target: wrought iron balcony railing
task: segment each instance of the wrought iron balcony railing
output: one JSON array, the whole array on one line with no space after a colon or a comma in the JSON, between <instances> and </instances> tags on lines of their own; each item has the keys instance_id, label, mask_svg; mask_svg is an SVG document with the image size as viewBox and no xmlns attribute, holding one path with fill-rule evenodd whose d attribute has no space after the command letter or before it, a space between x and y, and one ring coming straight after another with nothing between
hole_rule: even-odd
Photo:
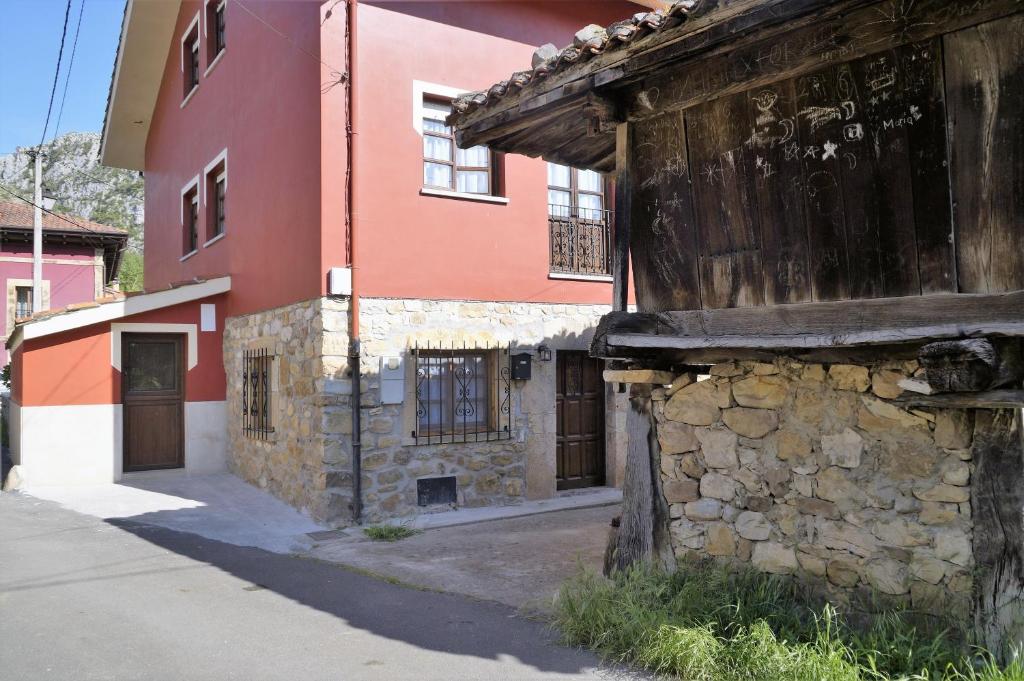
<instances>
[{"instance_id":1,"label":"wrought iron balcony railing","mask_svg":"<svg viewBox=\"0 0 1024 681\"><path fill-rule=\"evenodd\" d=\"M549 205L550 273L598 276L611 276L610 224L610 211L563 205Z\"/></svg>"}]
</instances>

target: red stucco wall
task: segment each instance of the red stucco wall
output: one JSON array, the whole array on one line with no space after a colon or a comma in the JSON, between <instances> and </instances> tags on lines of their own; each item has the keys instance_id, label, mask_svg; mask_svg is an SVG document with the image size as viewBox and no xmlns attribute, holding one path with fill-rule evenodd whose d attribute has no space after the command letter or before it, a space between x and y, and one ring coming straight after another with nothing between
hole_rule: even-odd
<instances>
[{"instance_id":1,"label":"red stucco wall","mask_svg":"<svg viewBox=\"0 0 1024 681\"><path fill-rule=\"evenodd\" d=\"M23 342L14 354L12 363L13 399L23 406L110 404L120 403L120 373L111 365L111 344L110 321ZM185 401L217 401L225 399L226 384L222 353L222 339L226 305L225 295L205 299L118 319L115 323L168 323L200 325L200 303L215 303L217 312L217 330L213 332L197 331L197 365L187 372L185 382Z\"/></svg>"},{"instance_id":2,"label":"red stucco wall","mask_svg":"<svg viewBox=\"0 0 1024 681\"><path fill-rule=\"evenodd\" d=\"M345 3L249 1L245 7L227 3L227 51L209 75L201 75L199 89L182 108L181 37L201 4L195 0L183 2L169 54L146 149L146 287L153 288L199 276L233 275L227 314L235 315L292 303L326 293L328 268L346 264L346 148L345 88L335 83L345 68ZM419 195L422 182L422 141L413 127L413 80L469 89L485 87L529 65L535 46L546 41L565 46L585 23L609 24L638 10L629 2L566 2L364 2L359 5L359 202L359 278L361 295L425 298L610 303L611 283L550 280L548 274L546 171L544 161L505 156L502 181L509 204L503 206ZM223 149L228 148L227 236L182 263L181 189ZM205 233L205 210L201 210L200 233ZM276 31L254 18L246 9L266 20ZM201 49L203 68L206 64L205 37Z\"/></svg>"},{"instance_id":3,"label":"red stucco wall","mask_svg":"<svg viewBox=\"0 0 1024 681\"><path fill-rule=\"evenodd\" d=\"M201 38L200 87L184 107L180 52L182 35L202 4L194 0L183 1L164 71L162 88L155 109L146 148L146 175L145 282L148 289L194 278L232 274L229 314L238 314L316 297L321 294L319 185L320 113L319 61L305 52L319 53L319 3L246 1L245 8L229 1L226 14L227 50L207 75L206 37ZM228 151L226 236L182 263L181 191L183 187L226 147ZM258 15L287 37L287 41L244 10ZM205 211L200 207L200 244L205 241Z\"/></svg>"}]
</instances>

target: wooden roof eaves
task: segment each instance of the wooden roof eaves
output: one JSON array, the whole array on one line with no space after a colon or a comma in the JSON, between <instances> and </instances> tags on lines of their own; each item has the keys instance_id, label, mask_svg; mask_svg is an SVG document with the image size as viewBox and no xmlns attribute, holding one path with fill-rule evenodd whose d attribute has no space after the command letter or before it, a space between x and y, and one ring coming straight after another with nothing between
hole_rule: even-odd
<instances>
[{"instance_id":1,"label":"wooden roof eaves","mask_svg":"<svg viewBox=\"0 0 1024 681\"><path fill-rule=\"evenodd\" d=\"M727 7L714 9L674 27L647 35L623 47L607 51L532 81L524 87L464 113L453 114L448 121L457 128L459 146L487 143L484 139L491 128L506 125L520 118L528 120L548 107L573 101L588 91L602 92L626 86L666 63L690 58L717 48L728 49L730 42L747 36L757 30L780 26L789 31L788 23L806 17L817 10L833 15L874 0L741 0Z\"/></svg>"}]
</instances>

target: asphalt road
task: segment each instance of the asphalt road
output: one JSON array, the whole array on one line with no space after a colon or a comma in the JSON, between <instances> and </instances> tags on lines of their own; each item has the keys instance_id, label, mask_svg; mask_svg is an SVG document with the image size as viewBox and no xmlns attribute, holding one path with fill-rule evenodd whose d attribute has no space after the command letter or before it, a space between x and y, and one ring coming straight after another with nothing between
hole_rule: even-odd
<instances>
[{"instance_id":1,"label":"asphalt road","mask_svg":"<svg viewBox=\"0 0 1024 681\"><path fill-rule=\"evenodd\" d=\"M195 535L127 522L110 523L62 509L53 503L11 493L0 494L0 678L7 680L75 679L205 679L402 680L615 678L619 673L601 668L591 655L557 646L544 624L524 619L506 606L391 584L326 563L217 542Z\"/></svg>"}]
</instances>

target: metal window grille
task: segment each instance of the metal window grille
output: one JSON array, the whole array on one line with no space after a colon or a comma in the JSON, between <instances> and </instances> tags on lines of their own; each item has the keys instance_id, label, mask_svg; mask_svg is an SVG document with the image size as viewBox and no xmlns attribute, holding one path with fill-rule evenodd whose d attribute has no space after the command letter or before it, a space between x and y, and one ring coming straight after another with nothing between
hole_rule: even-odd
<instances>
[{"instance_id":1,"label":"metal window grille","mask_svg":"<svg viewBox=\"0 0 1024 681\"><path fill-rule=\"evenodd\" d=\"M512 408L510 346L463 347L435 348L416 344L413 351L416 373L416 429L411 433L417 444L483 442L509 439L511 435Z\"/></svg>"},{"instance_id":2,"label":"metal window grille","mask_svg":"<svg viewBox=\"0 0 1024 681\"><path fill-rule=\"evenodd\" d=\"M550 255L550 271L554 273L596 275L611 275L610 223L610 210L551 204L549 209Z\"/></svg>"},{"instance_id":3,"label":"metal window grille","mask_svg":"<svg viewBox=\"0 0 1024 681\"><path fill-rule=\"evenodd\" d=\"M258 349L244 351L242 382L243 380L242 405L243 430L246 435L259 439L266 439L267 435L274 431L270 417L270 389L272 358L267 349Z\"/></svg>"}]
</instances>

